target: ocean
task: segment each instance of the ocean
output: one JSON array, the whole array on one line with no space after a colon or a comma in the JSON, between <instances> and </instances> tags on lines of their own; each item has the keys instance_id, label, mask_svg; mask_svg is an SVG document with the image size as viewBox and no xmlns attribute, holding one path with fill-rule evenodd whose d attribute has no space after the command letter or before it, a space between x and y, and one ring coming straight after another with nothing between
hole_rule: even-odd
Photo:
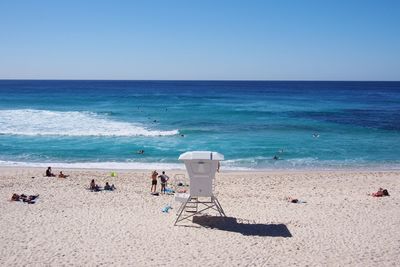
<instances>
[{"instance_id":1,"label":"ocean","mask_svg":"<svg viewBox=\"0 0 400 267\"><path fill-rule=\"evenodd\" d=\"M224 154L226 160L221 164L223 169L239 170L369 168L390 169L400 169L400 82L344 82L278 81L86 81L36 80L0 80L0 166L42 166L114 169L160 169L183 168L177 157L182 153L193 150L212 150ZM137 154L138 150L144 150L144 154Z\"/></svg>"}]
</instances>

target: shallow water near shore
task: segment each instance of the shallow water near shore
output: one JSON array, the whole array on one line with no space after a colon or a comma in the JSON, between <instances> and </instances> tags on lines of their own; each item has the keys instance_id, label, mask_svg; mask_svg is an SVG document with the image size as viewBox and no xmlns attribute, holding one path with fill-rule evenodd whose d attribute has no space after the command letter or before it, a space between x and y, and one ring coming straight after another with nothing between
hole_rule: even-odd
<instances>
[{"instance_id":1,"label":"shallow water near shore","mask_svg":"<svg viewBox=\"0 0 400 267\"><path fill-rule=\"evenodd\" d=\"M398 169L400 165L400 82L326 82L218 81L24 81L2 80L0 84L0 165L25 166L45 166L51 164L75 168L91 168L148 169L158 165L167 168L179 168L178 155L189 150L210 150L222 152L227 160L222 165L227 169L286 169L385 168ZM142 155L135 152L142 149L146 152ZM273 160L275 154L279 159Z\"/></svg>"}]
</instances>

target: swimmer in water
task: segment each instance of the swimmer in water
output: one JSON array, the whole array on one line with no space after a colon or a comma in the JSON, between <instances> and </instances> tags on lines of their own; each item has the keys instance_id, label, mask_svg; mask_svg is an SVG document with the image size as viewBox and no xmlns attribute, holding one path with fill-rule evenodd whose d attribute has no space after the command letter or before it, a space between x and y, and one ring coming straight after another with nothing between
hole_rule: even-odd
<instances>
[{"instance_id":1,"label":"swimmer in water","mask_svg":"<svg viewBox=\"0 0 400 267\"><path fill-rule=\"evenodd\" d=\"M319 138L320 134L319 136L319 133L313 133L312 137L313 136L315 138Z\"/></svg>"},{"instance_id":2,"label":"swimmer in water","mask_svg":"<svg viewBox=\"0 0 400 267\"><path fill-rule=\"evenodd\" d=\"M144 154L144 150L140 150L136 152L138 153L136 154Z\"/></svg>"}]
</instances>

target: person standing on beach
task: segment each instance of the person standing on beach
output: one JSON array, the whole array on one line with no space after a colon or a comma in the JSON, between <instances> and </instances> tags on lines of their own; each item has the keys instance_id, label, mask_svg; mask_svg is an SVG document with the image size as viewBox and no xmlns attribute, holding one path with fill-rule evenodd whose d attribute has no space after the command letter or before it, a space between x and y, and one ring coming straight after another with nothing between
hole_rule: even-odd
<instances>
[{"instance_id":1,"label":"person standing on beach","mask_svg":"<svg viewBox=\"0 0 400 267\"><path fill-rule=\"evenodd\" d=\"M156 170L155 169L152 173L151 177L152 181L151 192L154 193L156 192L157 182L157 178L158 174Z\"/></svg>"},{"instance_id":2,"label":"person standing on beach","mask_svg":"<svg viewBox=\"0 0 400 267\"><path fill-rule=\"evenodd\" d=\"M165 174L165 170L164 172L163 170L162 175L158 176L160 177L161 185L161 193L165 193L166 192L166 188L167 182L169 179L169 177Z\"/></svg>"}]
</instances>

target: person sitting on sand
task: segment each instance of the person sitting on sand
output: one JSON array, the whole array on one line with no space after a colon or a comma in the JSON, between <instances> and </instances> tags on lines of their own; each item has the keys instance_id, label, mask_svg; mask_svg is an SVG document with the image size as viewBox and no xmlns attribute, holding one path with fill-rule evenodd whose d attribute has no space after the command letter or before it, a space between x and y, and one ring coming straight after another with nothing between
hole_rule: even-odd
<instances>
[{"instance_id":1,"label":"person sitting on sand","mask_svg":"<svg viewBox=\"0 0 400 267\"><path fill-rule=\"evenodd\" d=\"M114 185L114 184L111 185L111 187L107 181L104 187L104 190L114 191L112 190L116 189Z\"/></svg>"},{"instance_id":2,"label":"person sitting on sand","mask_svg":"<svg viewBox=\"0 0 400 267\"><path fill-rule=\"evenodd\" d=\"M58 176L60 178L66 178L70 176L68 175L66 175L62 173L62 172L61 170Z\"/></svg>"},{"instance_id":3,"label":"person sitting on sand","mask_svg":"<svg viewBox=\"0 0 400 267\"><path fill-rule=\"evenodd\" d=\"M373 197L377 197L390 196L387 189L379 188L380 189L376 192L371 194Z\"/></svg>"},{"instance_id":4,"label":"person sitting on sand","mask_svg":"<svg viewBox=\"0 0 400 267\"><path fill-rule=\"evenodd\" d=\"M152 173L151 177L152 181L151 191L153 194L153 192L155 193L156 192L157 182L157 178L158 174L156 170L155 169Z\"/></svg>"},{"instance_id":5,"label":"person sitting on sand","mask_svg":"<svg viewBox=\"0 0 400 267\"><path fill-rule=\"evenodd\" d=\"M52 173L52 171L51 167L48 167L47 171L46 169L46 177L55 177L56 175Z\"/></svg>"},{"instance_id":6,"label":"person sitting on sand","mask_svg":"<svg viewBox=\"0 0 400 267\"><path fill-rule=\"evenodd\" d=\"M100 191L100 187L96 184L94 179L93 178L90 184L90 190L98 192L96 191Z\"/></svg>"}]
</instances>

